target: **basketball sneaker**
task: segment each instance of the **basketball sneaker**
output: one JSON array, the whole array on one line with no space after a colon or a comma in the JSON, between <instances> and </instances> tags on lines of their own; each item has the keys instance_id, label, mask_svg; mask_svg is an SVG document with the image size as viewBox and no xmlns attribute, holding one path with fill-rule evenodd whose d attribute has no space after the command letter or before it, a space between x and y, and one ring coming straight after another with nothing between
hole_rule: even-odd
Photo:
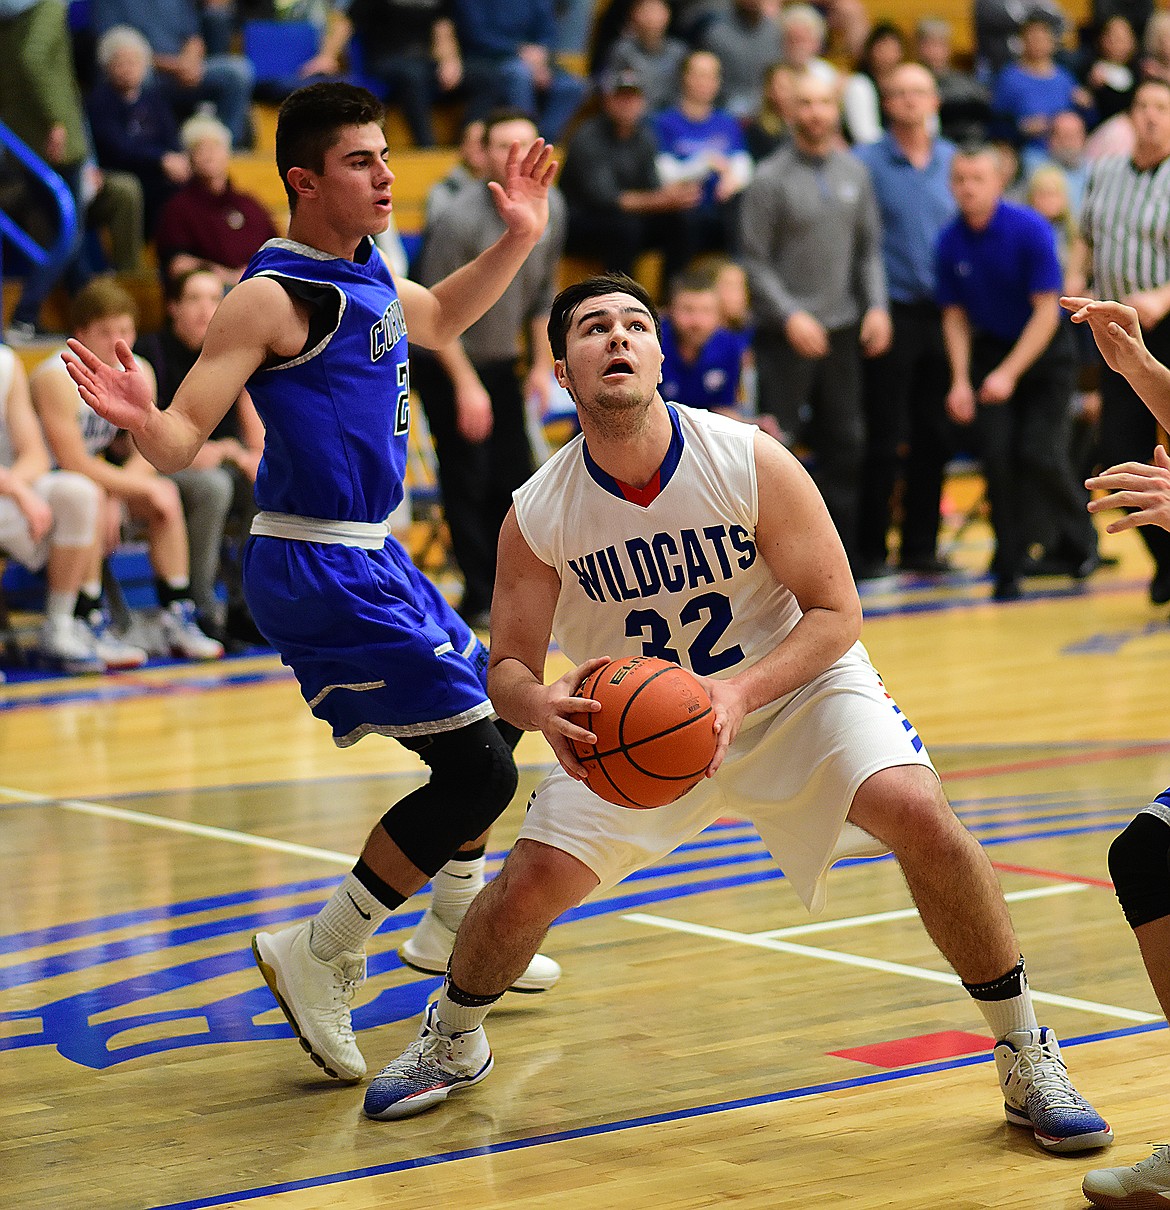
<instances>
[{"instance_id":1,"label":"basketball sneaker","mask_svg":"<svg viewBox=\"0 0 1170 1210\"><path fill-rule=\"evenodd\" d=\"M478 1083L490 1073L494 1060L482 1025L473 1030L448 1034L443 1031L437 1015L437 1002L432 1002L427 1007L418 1038L372 1080L366 1091L363 1108L366 1116L379 1120L391 1120L415 1115L446 1099L448 1095Z\"/></svg>"},{"instance_id":2,"label":"basketball sneaker","mask_svg":"<svg viewBox=\"0 0 1170 1210\"><path fill-rule=\"evenodd\" d=\"M366 1074L366 1063L358 1048L351 1022L351 1003L366 974L365 955L345 952L330 962L319 959L310 950L312 926L311 920L273 934L257 933L252 940L252 949L258 966L305 1052L330 1076L346 1082L357 1082Z\"/></svg>"},{"instance_id":3,"label":"basketball sneaker","mask_svg":"<svg viewBox=\"0 0 1170 1210\"><path fill-rule=\"evenodd\" d=\"M182 659L204 661L220 659L224 654L223 645L203 632L197 624L195 604L187 599L173 601L159 612L159 618L164 639L172 655Z\"/></svg>"},{"instance_id":4,"label":"basketball sneaker","mask_svg":"<svg viewBox=\"0 0 1170 1210\"><path fill-rule=\"evenodd\" d=\"M70 675L82 675L99 674L105 671L107 665L99 653L93 636L82 621L72 616L46 618L41 628L37 647L40 657L47 663Z\"/></svg>"},{"instance_id":5,"label":"basketball sneaker","mask_svg":"<svg viewBox=\"0 0 1170 1210\"><path fill-rule=\"evenodd\" d=\"M1166 1210L1170 1205L1170 1145L1159 1145L1151 1156L1131 1167L1117 1167L1089 1171L1083 1180L1082 1191L1089 1203L1107 1210Z\"/></svg>"},{"instance_id":6,"label":"basketball sneaker","mask_svg":"<svg viewBox=\"0 0 1170 1210\"><path fill-rule=\"evenodd\" d=\"M400 946L398 953L402 962L413 969L428 974L445 975L457 934L442 923L432 909L428 908L413 934ZM534 955L527 968L511 986L510 991L534 994L549 990L559 979L563 970L556 961L539 953Z\"/></svg>"},{"instance_id":7,"label":"basketball sneaker","mask_svg":"<svg viewBox=\"0 0 1170 1210\"><path fill-rule=\"evenodd\" d=\"M1006 1120L1014 1125L1032 1128L1036 1141L1048 1151L1071 1152L1102 1147L1112 1142L1113 1134L1108 1124L1072 1086L1055 1036L1049 1028L1011 1032L995 1046L994 1056L1005 1100L1004 1107Z\"/></svg>"},{"instance_id":8,"label":"basketball sneaker","mask_svg":"<svg viewBox=\"0 0 1170 1210\"><path fill-rule=\"evenodd\" d=\"M128 670L138 668L147 662L148 654L144 649L119 637L112 628L108 614L102 608L90 612L83 623L92 635L99 655L109 670Z\"/></svg>"}]
</instances>

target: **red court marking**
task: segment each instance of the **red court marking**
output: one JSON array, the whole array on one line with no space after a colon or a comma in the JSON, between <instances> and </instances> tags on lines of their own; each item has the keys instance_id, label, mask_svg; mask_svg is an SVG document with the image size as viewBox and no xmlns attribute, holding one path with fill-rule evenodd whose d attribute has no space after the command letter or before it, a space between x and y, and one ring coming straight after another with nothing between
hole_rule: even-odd
<instances>
[{"instance_id":1,"label":"red court marking","mask_svg":"<svg viewBox=\"0 0 1170 1210\"><path fill-rule=\"evenodd\" d=\"M943 780L972 779L1009 773L1031 771L1120 759L1164 752L1170 747L1168 742L1153 742L1146 744L1087 752L1080 752L1040 759L964 770L947 771Z\"/></svg>"},{"instance_id":2,"label":"red court marking","mask_svg":"<svg viewBox=\"0 0 1170 1210\"><path fill-rule=\"evenodd\" d=\"M1109 880L1093 878L1056 871L1032 867L999 862L992 862L993 868L999 871L1033 875L1054 880L1078 883L1113 890L1115 885Z\"/></svg>"},{"instance_id":3,"label":"red court marking","mask_svg":"<svg viewBox=\"0 0 1170 1210\"><path fill-rule=\"evenodd\" d=\"M994 1038L961 1031L943 1031L941 1032L830 1052L831 1055L889 1069L930 1062L990 1050L994 1045Z\"/></svg>"}]
</instances>

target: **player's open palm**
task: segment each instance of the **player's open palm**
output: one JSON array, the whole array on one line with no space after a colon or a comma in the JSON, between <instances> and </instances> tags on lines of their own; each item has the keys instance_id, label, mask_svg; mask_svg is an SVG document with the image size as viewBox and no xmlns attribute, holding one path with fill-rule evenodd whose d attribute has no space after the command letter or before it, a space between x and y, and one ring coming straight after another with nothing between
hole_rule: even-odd
<instances>
[{"instance_id":1,"label":"player's open palm","mask_svg":"<svg viewBox=\"0 0 1170 1210\"><path fill-rule=\"evenodd\" d=\"M556 174L557 164L552 158L552 149L541 139L537 139L522 157L519 144L515 142L509 152L503 185L490 180L489 187L498 212L512 235L535 239L543 233L548 221L548 190Z\"/></svg>"},{"instance_id":2,"label":"player's open palm","mask_svg":"<svg viewBox=\"0 0 1170 1210\"><path fill-rule=\"evenodd\" d=\"M114 350L122 368L110 367L76 339L67 341L69 351L61 355L84 402L100 415L118 427L134 433L143 428L153 408L152 386L136 363L130 348L125 341L117 340Z\"/></svg>"}]
</instances>

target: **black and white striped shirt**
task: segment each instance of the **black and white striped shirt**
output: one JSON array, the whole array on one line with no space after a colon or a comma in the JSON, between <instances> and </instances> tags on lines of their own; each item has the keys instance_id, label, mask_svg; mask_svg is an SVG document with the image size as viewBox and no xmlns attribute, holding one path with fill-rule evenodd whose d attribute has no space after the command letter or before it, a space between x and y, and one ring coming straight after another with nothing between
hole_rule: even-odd
<instances>
[{"instance_id":1,"label":"black and white striped shirt","mask_svg":"<svg viewBox=\"0 0 1170 1210\"><path fill-rule=\"evenodd\" d=\"M1110 156L1097 161L1090 174L1082 210L1081 226L1091 254L1091 271L1094 293L1099 298L1121 299L1135 292L1153 289L1170 283L1170 156L1148 170L1138 170L1128 156Z\"/></svg>"}]
</instances>

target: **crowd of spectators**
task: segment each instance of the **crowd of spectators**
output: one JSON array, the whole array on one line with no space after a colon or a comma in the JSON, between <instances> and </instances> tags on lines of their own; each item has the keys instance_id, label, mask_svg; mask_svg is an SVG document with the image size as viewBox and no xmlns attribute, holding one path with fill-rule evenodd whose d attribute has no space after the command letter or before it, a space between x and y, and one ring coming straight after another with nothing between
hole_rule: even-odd
<instances>
[{"instance_id":1,"label":"crowd of spectators","mask_svg":"<svg viewBox=\"0 0 1170 1210\"><path fill-rule=\"evenodd\" d=\"M431 189L421 244L432 261L453 218L443 209L490 174L488 130L506 111L560 146L564 252L603 269L636 273L657 255L652 285L669 309L670 383L681 401L753 417L808 459L861 579L894 569L940 575L950 568L937 546L942 470L958 450L988 458L984 405L1024 417L996 434L1010 444L1026 429L1027 395L1013 390L993 401L946 340L944 313L959 302L938 292L936 255L943 230L966 222L949 177L956 145L994 147L1000 190L992 210L1015 205L1041 217L1068 293L1094 289L1091 246L1080 237L1080 213L1095 163L1134 151L1133 97L1146 81L1170 83L1170 14L1143 2L1095 5L1088 25L1074 31L1056 4L974 0L972 56L956 56L949 22L927 17L911 29L871 20L861 0L599 0L295 0L168 0L148 8L122 0L87 0L85 22L71 21L65 0L0 0L0 48L13 68L0 82L0 117L60 174L81 215L81 232L58 277L32 265L7 331L13 345L42 335L39 309L58 280L74 295L101 270L160 275L169 323L152 348L178 365L197 354L200 306L185 299L232 288L254 250L279 232L265 205L232 183L231 156L252 146L255 67L241 51L245 22L302 23L314 31L299 66L280 81L276 97L309 79L349 77L364 83L401 111L412 142L423 149L438 142L437 106L462 117L460 163ZM1073 358L1068 387L1047 431L1068 462L1052 473L1063 483L1093 468L1101 407L1095 351L1060 325L1052 339ZM999 595L1010 600L1017 579L1038 569L1088 575L1098 556L1066 538L1041 504L1025 509ZM448 425L434 403L447 490L472 445L502 441L546 393L536 372L503 402L481 381L498 426ZM231 455L215 461L215 516L239 515L258 434L248 423L226 437ZM0 166L4 205L44 245L53 238L35 190L6 160ZM541 367L528 326L474 360ZM208 556L192 548L191 591L211 630L225 620L208 587ZM466 614L484 613L491 557L468 553ZM457 553L490 550L490 535L472 543L464 536L492 512L478 500L457 511ZM1154 597L1170 596L1170 562L1157 552ZM990 365L992 396L1013 377ZM971 408L954 406L956 384L972 389ZM1020 362L1011 340L1001 350L1010 368ZM152 248L157 268L144 269L143 244ZM460 379L445 363L438 381Z\"/></svg>"}]
</instances>

